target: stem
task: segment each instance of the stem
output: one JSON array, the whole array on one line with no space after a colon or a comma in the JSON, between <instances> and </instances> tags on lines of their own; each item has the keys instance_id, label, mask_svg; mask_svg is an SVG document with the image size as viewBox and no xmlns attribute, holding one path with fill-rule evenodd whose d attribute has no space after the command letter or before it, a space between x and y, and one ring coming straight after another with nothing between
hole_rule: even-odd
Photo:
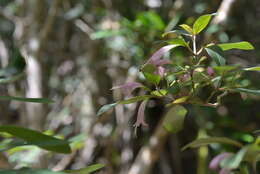
<instances>
[{"instance_id":1,"label":"stem","mask_svg":"<svg viewBox=\"0 0 260 174\"><path fill-rule=\"evenodd\" d=\"M194 57L195 59L197 55L196 42L196 35L194 35L192 36L193 48L193 54L195 55Z\"/></svg>"},{"instance_id":2,"label":"stem","mask_svg":"<svg viewBox=\"0 0 260 174\"><path fill-rule=\"evenodd\" d=\"M196 35L194 35L192 36L193 48L193 54L194 56L193 57L195 61L197 57L196 40ZM192 88L194 94L195 92L195 85L193 79L193 68L192 71L190 73L192 84Z\"/></svg>"}]
</instances>

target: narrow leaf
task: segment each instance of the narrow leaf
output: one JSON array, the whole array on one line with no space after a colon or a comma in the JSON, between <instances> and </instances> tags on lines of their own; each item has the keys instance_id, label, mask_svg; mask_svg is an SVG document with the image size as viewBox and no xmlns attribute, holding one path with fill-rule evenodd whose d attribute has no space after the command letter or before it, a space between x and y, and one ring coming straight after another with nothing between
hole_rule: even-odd
<instances>
[{"instance_id":1,"label":"narrow leaf","mask_svg":"<svg viewBox=\"0 0 260 174\"><path fill-rule=\"evenodd\" d=\"M193 26L193 30L194 34L198 34L205 28L206 28L209 23L212 16L211 14L207 14L207 15L200 16L195 22Z\"/></svg>"},{"instance_id":2,"label":"narrow leaf","mask_svg":"<svg viewBox=\"0 0 260 174\"><path fill-rule=\"evenodd\" d=\"M188 43L182 38L174 38L176 39L172 39L165 41L170 44L175 45L186 47L189 47Z\"/></svg>"},{"instance_id":3,"label":"narrow leaf","mask_svg":"<svg viewBox=\"0 0 260 174\"><path fill-rule=\"evenodd\" d=\"M231 169L235 169L239 167L241 162L242 162L243 159L248 150L248 147L247 146L243 148L237 153L236 154L224 159L220 162L220 166L223 168Z\"/></svg>"},{"instance_id":4,"label":"narrow leaf","mask_svg":"<svg viewBox=\"0 0 260 174\"><path fill-rule=\"evenodd\" d=\"M242 70L249 71L260 71L260 67L249 67L251 68L246 68Z\"/></svg>"},{"instance_id":5,"label":"narrow leaf","mask_svg":"<svg viewBox=\"0 0 260 174\"><path fill-rule=\"evenodd\" d=\"M224 54L222 50L217 45L213 45L205 48L210 57L214 60L217 64L222 66L225 65L226 61L224 57Z\"/></svg>"},{"instance_id":6,"label":"narrow leaf","mask_svg":"<svg viewBox=\"0 0 260 174\"><path fill-rule=\"evenodd\" d=\"M188 148L196 148L202 146L204 146L215 143L228 144L233 145L238 147L242 147L243 145L240 143L234 140L224 137L211 137L209 138L204 138L195 140L192 142L186 145L182 148L182 150L186 150Z\"/></svg>"},{"instance_id":7,"label":"narrow leaf","mask_svg":"<svg viewBox=\"0 0 260 174\"><path fill-rule=\"evenodd\" d=\"M81 169L75 170L65 170L64 172L71 174L89 174L98 170L104 167L106 165L102 164L93 164L95 165L91 165L87 167Z\"/></svg>"},{"instance_id":8,"label":"narrow leaf","mask_svg":"<svg viewBox=\"0 0 260 174\"><path fill-rule=\"evenodd\" d=\"M98 110L97 115L98 116L99 116L106 112L117 105L117 103L111 103L113 104L108 104L103 106Z\"/></svg>"},{"instance_id":9,"label":"narrow leaf","mask_svg":"<svg viewBox=\"0 0 260 174\"><path fill-rule=\"evenodd\" d=\"M244 41L241 42L231 43L218 44L219 47L224 51L232 49L236 49L247 50L253 50L254 48L252 44L248 42Z\"/></svg>"},{"instance_id":10,"label":"narrow leaf","mask_svg":"<svg viewBox=\"0 0 260 174\"><path fill-rule=\"evenodd\" d=\"M186 31L192 35L193 35L193 30L190 26L186 24L183 24L179 26L181 27Z\"/></svg>"},{"instance_id":11,"label":"narrow leaf","mask_svg":"<svg viewBox=\"0 0 260 174\"><path fill-rule=\"evenodd\" d=\"M166 114L163 123L164 128L168 131L172 133L176 133L182 130L185 117L187 113L187 111L183 106L179 105L174 105Z\"/></svg>"},{"instance_id":12,"label":"narrow leaf","mask_svg":"<svg viewBox=\"0 0 260 174\"><path fill-rule=\"evenodd\" d=\"M43 149L59 153L63 153L68 154L66 153L71 153L71 149L69 145L69 142L50 136L43 134L40 132L29 129L24 128L15 126L4 125L6 126L0 126L0 132L5 132L10 134L25 141L30 144L38 146Z\"/></svg>"},{"instance_id":13,"label":"narrow leaf","mask_svg":"<svg viewBox=\"0 0 260 174\"><path fill-rule=\"evenodd\" d=\"M173 101L172 104L178 104L186 102L189 97L190 96L186 96L179 98Z\"/></svg>"},{"instance_id":14,"label":"narrow leaf","mask_svg":"<svg viewBox=\"0 0 260 174\"><path fill-rule=\"evenodd\" d=\"M14 100L23 102L27 102L40 103L48 104L49 103L54 103L54 101L46 98L25 98L21 97L7 96L0 96L0 100Z\"/></svg>"},{"instance_id":15,"label":"narrow leaf","mask_svg":"<svg viewBox=\"0 0 260 174\"><path fill-rule=\"evenodd\" d=\"M170 35L170 36L175 38L176 37L180 36L181 35L190 36L190 34L185 31L181 30L173 30L162 34L162 37L164 37L168 35Z\"/></svg>"},{"instance_id":16,"label":"narrow leaf","mask_svg":"<svg viewBox=\"0 0 260 174\"><path fill-rule=\"evenodd\" d=\"M260 90L256 90L243 88L238 88L234 89L231 89L231 91L238 92L242 92L255 95L260 95Z\"/></svg>"}]
</instances>

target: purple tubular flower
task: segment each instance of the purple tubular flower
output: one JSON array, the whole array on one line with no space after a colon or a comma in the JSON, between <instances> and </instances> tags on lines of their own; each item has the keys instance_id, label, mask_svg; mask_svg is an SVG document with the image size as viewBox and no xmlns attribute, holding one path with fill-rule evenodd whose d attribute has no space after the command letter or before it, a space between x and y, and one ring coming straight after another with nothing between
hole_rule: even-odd
<instances>
[{"instance_id":1,"label":"purple tubular flower","mask_svg":"<svg viewBox=\"0 0 260 174\"><path fill-rule=\"evenodd\" d=\"M145 108L148 101L149 100L144 100L140 105L138 110L137 119L134 125L135 128L139 127L140 125L144 126L148 126L148 125L145 121L145 119L144 121L145 117L144 119L145 115L144 111L145 113Z\"/></svg>"},{"instance_id":2,"label":"purple tubular flower","mask_svg":"<svg viewBox=\"0 0 260 174\"><path fill-rule=\"evenodd\" d=\"M225 153L222 153L214 157L211 161L209 165L209 168L212 169L217 169L218 168L221 161L226 158L230 157L232 154L230 153L223 152Z\"/></svg>"},{"instance_id":3,"label":"purple tubular flower","mask_svg":"<svg viewBox=\"0 0 260 174\"><path fill-rule=\"evenodd\" d=\"M163 78L165 73L165 68L161 66L158 66L156 72L155 73L159 75L160 75L161 78Z\"/></svg>"},{"instance_id":4,"label":"purple tubular flower","mask_svg":"<svg viewBox=\"0 0 260 174\"><path fill-rule=\"evenodd\" d=\"M157 66L161 66L166 64L170 64L171 62L172 61L161 59L157 59L159 60L152 61L149 63L154 65Z\"/></svg>"},{"instance_id":5,"label":"purple tubular flower","mask_svg":"<svg viewBox=\"0 0 260 174\"><path fill-rule=\"evenodd\" d=\"M162 79L163 77L165 72L165 68L162 67L162 65L169 64L172 62L168 60L161 59L164 54L171 50L171 49L176 47L176 45L167 45L169 46L165 46L161 48L153 54L145 64L151 64L155 66L156 68L155 74L159 74Z\"/></svg>"},{"instance_id":6,"label":"purple tubular flower","mask_svg":"<svg viewBox=\"0 0 260 174\"><path fill-rule=\"evenodd\" d=\"M207 69L207 73L209 76L213 76L214 75L214 71L212 67L208 67Z\"/></svg>"},{"instance_id":7,"label":"purple tubular flower","mask_svg":"<svg viewBox=\"0 0 260 174\"><path fill-rule=\"evenodd\" d=\"M143 87L142 86L142 84L135 82L129 82L125 83L125 84L113 87L111 90L120 89L122 89L125 96L127 96L131 95L132 91L136 89L137 88Z\"/></svg>"}]
</instances>

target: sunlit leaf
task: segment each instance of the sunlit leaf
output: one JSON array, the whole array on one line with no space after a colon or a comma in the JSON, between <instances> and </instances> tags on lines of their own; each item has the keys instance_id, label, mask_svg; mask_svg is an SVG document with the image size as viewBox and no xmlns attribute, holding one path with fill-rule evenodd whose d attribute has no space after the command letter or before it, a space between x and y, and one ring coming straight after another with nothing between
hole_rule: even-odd
<instances>
[{"instance_id":1,"label":"sunlit leaf","mask_svg":"<svg viewBox=\"0 0 260 174\"><path fill-rule=\"evenodd\" d=\"M176 133L182 130L185 117L187 113L187 111L183 106L179 105L174 105L176 106L171 107L169 111L166 114L163 123L164 128L168 131L172 133Z\"/></svg>"},{"instance_id":2,"label":"sunlit leaf","mask_svg":"<svg viewBox=\"0 0 260 174\"><path fill-rule=\"evenodd\" d=\"M15 126L4 125L6 126L0 126L0 132L5 132L10 134L14 136L23 140L32 145L35 145L41 148L46 150L55 152L60 153L71 153L71 149L68 142L66 140L62 140L54 137L43 134L40 132L33 130Z\"/></svg>"},{"instance_id":3,"label":"sunlit leaf","mask_svg":"<svg viewBox=\"0 0 260 174\"><path fill-rule=\"evenodd\" d=\"M186 102L189 97L190 96L186 96L179 98L173 101L172 104L178 104Z\"/></svg>"},{"instance_id":4,"label":"sunlit leaf","mask_svg":"<svg viewBox=\"0 0 260 174\"><path fill-rule=\"evenodd\" d=\"M133 97L122 101L116 102L119 104L129 104L141 101L148 99L154 96L148 95L142 95L144 96L139 96Z\"/></svg>"},{"instance_id":5,"label":"sunlit leaf","mask_svg":"<svg viewBox=\"0 0 260 174\"><path fill-rule=\"evenodd\" d=\"M193 31L191 27L190 26L186 24L183 24L179 26L181 27L190 34L193 35Z\"/></svg>"},{"instance_id":6,"label":"sunlit leaf","mask_svg":"<svg viewBox=\"0 0 260 174\"><path fill-rule=\"evenodd\" d=\"M164 89L159 89L161 90L156 90L151 92L151 94L156 96L159 97L165 96L168 92L168 91Z\"/></svg>"},{"instance_id":7,"label":"sunlit leaf","mask_svg":"<svg viewBox=\"0 0 260 174\"><path fill-rule=\"evenodd\" d=\"M216 46L217 45L213 45L205 48L210 57L214 60L217 64L222 66L225 65L226 61L224 57L224 54L220 47Z\"/></svg>"},{"instance_id":8,"label":"sunlit leaf","mask_svg":"<svg viewBox=\"0 0 260 174\"><path fill-rule=\"evenodd\" d=\"M218 44L219 47L224 51L232 49L236 49L247 50L253 50L254 48L252 44L248 42L244 41L242 42L230 43Z\"/></svg>"},{"instance_id":9,"label":"sunlit leaf","mask_svg":"<svg viewBox=\"0 0 260 174\"><path fill-rule=\"evenodd\" d=\"M195 140L188 144L183 147L182 150L184 150L188 148L196 148L202 146L204 146L215 143L226 144L233 145L238 147L242 147L243 145L240 143L234 140L224 137L211 137L207 138L204 138Z\"/></svg>"},{"instance_id":10,"label":"sunlit leaf","mask_svg":"<svg viewBox=\"0 0 260 174\"><path fill-rule=\"evenodd\" d=\"M251 68L246 68L242 70L249 71L260 71L260 67L249 67Z\"/></svg>"},{"instance_id":11,"label":"sunlit leaf","mask_svg":"<svg viewBox=\"0 0 260 174\"><path fill-rule=\"evenodd\" d=\"M103 164L93 164L95 165L91 165L87 167L81 169L75 170L65 170L64 172L71 174L89 174L98 170L106 166Z\"/></svg>"},{"instance_id":12,"label":"sunlit leaf","mask_svg":"<svg viewBox=\"0 0 260 174\"><path fill-rule=\"evenodd\" d=\"M98 110L97 115L98 116L99 116L111 109L117 105L117 103L111 103L113 104L108 104L103 106Z\"/></svg>"},{"instance_id":13,"label":"sunlit leaf","mask_svg":"<svg viewBox=\"0 0 260 174\"><path fill-rule=\"evenodd\" d=\"M201 16L194 22L193 29L194 34L198 34L205 28L206 28L209 23L212 16L212 14L209 14Z\"/></svg>"},{"instance_id":14,"label":"sunlit leaf","mask_svg":"<svg viewBox=\"0 0 260 174\"><path fill-rule=\"evenodd\" d=\"M12 100L24 102L28 102L39 103L43 103L47 104L50 103L54 103L54 101L46 98L25 98L21 97L7 96L0 96L0 100Z\"/></svg>"},{"instance_id":15,"label":"sunlit leaf","mask_svg":"<svg viewBox=\"0 0 260 174\"><path fill-rule=\"evenodd\" d=\"M151 73L143 72L143 74L147 81L153 84L158 85L159 84L161 79L160 75Z\"/></svg>"}]
</instances>

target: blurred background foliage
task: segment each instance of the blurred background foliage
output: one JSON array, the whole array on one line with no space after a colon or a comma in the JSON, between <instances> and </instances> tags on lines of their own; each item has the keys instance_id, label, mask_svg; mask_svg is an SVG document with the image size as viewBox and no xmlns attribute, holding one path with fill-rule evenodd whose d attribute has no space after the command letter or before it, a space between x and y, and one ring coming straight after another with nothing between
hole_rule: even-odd
<instances>
[{"instance_id":1,"label":"blurred background foliage","mask_svg":"<svg viewBox=\"0 0 260 174\"><path fill-rule=\"evenodd\" d=\"M256 66L260 64L260 0L254 0L144 0L11 0L0 0L0 59L2 68L6 67L11 60L16 49L20 49L27 62L26 75L20 81L9 84L0 84L1 95L6 95L49 98L54 100L55 104L27 104L16 101L1 101L0 108L1 113L0 124L12 124L47 132L51 135L57 135L73 141L72 146L73 152L69 155L54 155L34 147L21 147L13 149L0 155L0 168L36 167L57 170L80 168L93 163L103 163L107 167L95 173L106 174L188 174L195 173L202 174L215 173L208 169L209 159L223 151L237 151L231 147L216 144L193 150L180 151L181 147L198 137L215 136L227 136L243 143L251 143L254 137L253 131L260 129L260 97L248 95L230 94L224 97L222 105L216 109L184 105L189 110L185 121L184 130L177 134L167 134L162 141L153 147L154 155L150 156L140 156L141 152L145 151L160 126L160 118L165 111L162 101L156 100L150 102L146 111L146 119L150 127L143 127L135 138L133 126L136 116L138 104L120 105L113 110L97 118L96 113L100 106L124 98L119 91L110 91L111 87L130 81L142 81L143 77L139 75L139 69L152 53L163 45L161 34L176 28L183 23L192 24L197 17L206 13L220 12L220 17L215 17L211 24L199 39L200 45L212 41L216 43L225 42L249 41L255 46L255 51L229 51L226 57L229 64L239 64L244 67L251 65ZM260 88L259 73L255 72L249 72L245 74L246 80L242 82L256 89ZM167 56L177 64L181 64L185 59L186 54L182 48L177 48ZM134 168L139 165L144 165L142 173Z\"/></svg>"}]
</instances>

